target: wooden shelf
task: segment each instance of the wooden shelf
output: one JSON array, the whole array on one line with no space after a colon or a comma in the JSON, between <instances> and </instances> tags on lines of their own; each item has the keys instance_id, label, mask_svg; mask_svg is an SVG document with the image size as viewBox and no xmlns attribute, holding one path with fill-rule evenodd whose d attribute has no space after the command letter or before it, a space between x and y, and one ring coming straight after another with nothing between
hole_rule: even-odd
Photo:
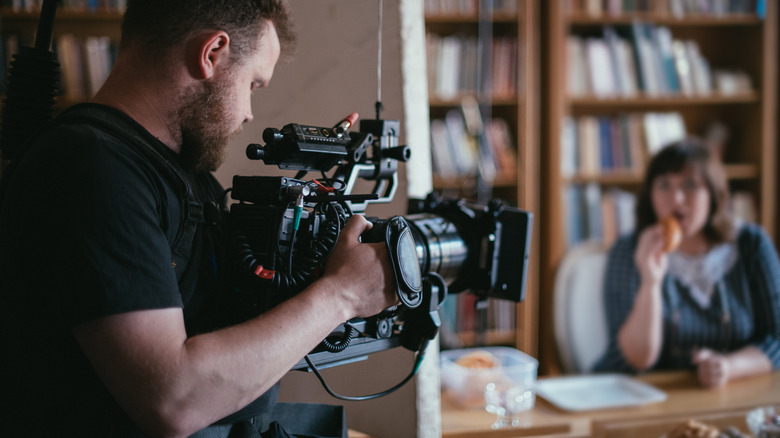
<instances>
[{"instance_id":1,"label":"wooden shelf","mask_svg":"<svg viewBox=\"0 0 780 438\"><path fill-rule=\"evenodd\" d=\"M476 94L464 94L448 99L444 99L434 96L429 96L429 107L449 107L460 106L462 99L469 96L476 97ZM490 106L518 106L518 97L514 96L491 96L489 100Z\"/></svg>"},{"instance_id":2,"label":"wooden shelf","mask_svg":"<svg viewBox=\"0 0 780 438\"><path fill-rule=\"evenodd\" d=\"M595 174L577 174L564 178L565 183L587 183L594 182L599 184L608 186L615 185L622 186L639 185L642 181L643 175L635 172L620 170L613 170ZM756 179L761 176L759 167L751 164L725 164L726 175L729 180L743 180Z\"/></svg>"},{"instance_id":3,"label":"wooden shelf","mask_svg":"<svg viewBox=\"0 0 780 438\"><path fill-rule=\"evenodd\" d=\"M636 108L649 109L670 107L691 106L730 105L752 104L761 103L761 96L755 92L731 95L715 94L704 96L641 96L629 98L613 97L571 97L569 104L573 108Z\"/></svg>"},{"instance_id":4,"label":"wooden shelf","mask_svg":"<svg viewBox=\"0 0 780 438\"><path fill-rule=\"evenodd\" d=\"M492 330L485 333L485 342L490 345L515 345L515 338L516 334L514 330ZM458 337L465 346L478 346L478 333L470 331L468 332L464 332L458 333Z\"/></svg>"},{"instance_id":5,"label":"wooden shelf","mask_svg":"<svg viewBox=\"0 0 780 438\"><path fill-rule=\"evenodd\" d=\"M501 199L509 204L537 214L539 210L539 128L541 119L538 108L539 78L539 0L515 0L517 4L516 13L494 13L491 22L493 41L503 37L516 38L518 47L517 52L516 78L511 87L501 88L507 90L513 88L519 91L505 94L478 97L476 92L463 92L450 98L442 98L431 92L428 96L432 119L442 119L448 111L461 109L463 98L468 97L477 99L481 107L489 105L491 117L505 120L513 138L513 151L516 156L514 174L488 183L478 181L475 175L447 179L439 177L434 173L434 188L443 193L457 192L472 201L484 201L485 186L491 197ZM516 326L510 329L497 331L491 330L487 335L489 343L515 346L533 356L537 355L538 343L538 297L539 225L535 221L532 239L532 252L526 288L526 298L522 305L515 306ZM429 14L425 15L426 29L429 34L443 37L456 35L476 39L479 33L480 18L475 14ZM429 90L436 90L436 84L429 77ZM474 334L465 333L460 335L473 338Z\"/></svg>"},{"instance_id":6,"label":"wooden shelf","mask_svg":"<svg viewBox=\"0 0 780 438\"><path fill-rule=\"evenodd\" d=\"M698 15L689 15L678 17L663 13L638 13L616 16L606 15L596 16L583 13L576 13L569 16L566 21L569 25L576 26L629 25L638 20L651 22L655 24L678 27L688 26L693 27L744 26L754 26L762 24L763 20L755 14L727 14L720 16Z\"/></svg>"},{"instance_id":7,"label":"wooden shelf","mask_svg":"<svg viewBox=\"0 0 780 438\"><path fill-rule=\"evenodd\" d=\"M435 189L447 189L472 190L476 188L479 183L476 176L466 176L458 178L443 178L438 176L434 176L433 185ZM495 179L489 184L493 187L498 188L511 188L517 186L517 181L515 177L505 177L503 178Z\"/></svg>"},{"instance_id":8,"label":"wooden shelf","mask_svg":"<svg viewBox=\"0 0 780 438\"><path fill-rule=\"evenodd\" d=\"M426 15L425 18L426 24L475 24L479 22L479 17L475 15L445 14L437 14L435 15ZM492 16L491 22L496 23L516 24L518 19L517 14L497 13Z\"/></svg>"},{"instance_id":9,"label":"wooden shelf","mask_svg":"<svg viewBox=\"0 0 780 438\"><path fill-rule=\"evenodd\" d=\"M88 36L109 36L112 40L119 41L121 33L120 27L123 16L122 12L104 11L74 11L57 9L53 30L54 37L68 33L81 37ZM40 12L16 11L9 8L1 8L0 13L0 27L5 34L18 34L32 39L40 18Z\"/></svg>"},{"instance_id":10,"label":"wooden shelf","mask_svg":"<svg viewBox=\"0 0 780 438\"><path fill-rule=\"evenodd\" d=\"M95 11L78 11L57 9L55 21L112 21L118 24L122 22L123 13L119 12L103 10ZM19 11L6 7L0 9L0 15L4 19L27 22L37 24L40 17L40 12L28 11Z\"/></svg>"}]
</instances>

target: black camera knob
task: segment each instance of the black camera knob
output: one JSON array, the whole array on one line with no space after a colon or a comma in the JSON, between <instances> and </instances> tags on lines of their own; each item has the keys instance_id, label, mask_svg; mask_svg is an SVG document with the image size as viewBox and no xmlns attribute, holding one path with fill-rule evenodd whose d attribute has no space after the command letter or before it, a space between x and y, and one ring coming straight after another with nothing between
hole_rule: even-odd
<instances>
[{"instance_id":1,"label":"black camera knob","mask_svg":"<svg viewBox=\"0 0 780 438\"><path fill-rule=\"evenodd\" d=\"M283 140L284 136L280 130L275 128L266 128L263 132L262 139L268 144L278 142Z\"/></svg>"},{"instance_id":2,"label":"black camera knob","mask_svg":"<svg viewBox=\"0 0 780 438\"><path fill-rule=\"evenodd\" d=\"M246 155L248 159L255 160L259 160L263 159L265 155L265 151L261 145L257 144L249 144L246 149Z\"/></svg>"}]
</instances>

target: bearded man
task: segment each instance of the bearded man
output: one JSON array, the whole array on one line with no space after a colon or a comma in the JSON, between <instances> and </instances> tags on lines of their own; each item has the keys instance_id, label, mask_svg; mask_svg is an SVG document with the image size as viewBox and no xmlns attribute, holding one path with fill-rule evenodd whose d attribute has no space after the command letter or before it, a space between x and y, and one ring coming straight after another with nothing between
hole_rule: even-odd
<instances>
[{"instance_id":1,"label":"bearded man","mask_svg":"<svg viewBox=\"0 0 780 438\"><path fill-rule=\"evenodd\" d=\"M0 436L135 436L237 436L239 428L250 436L271 436L277 381L339 324L354 317L372 316L396 303L386 249L380 244L360 244L359 235L371 226L360 216L351 217L320 278L299 294L253 320L226 325L215 310L219 301L219 231L207 220L198 220L183 255L176 245L189 205L217 203L223 192L210 172L221 165L228 140L252 119L251 93L268 85L280 55L289 52L295 40L288 9L282 0L128 0L118 57L109 78L91 102L68 109L33 138L25 153L4 176L5 189L0 210L0 299L2 334Z\"/></svg>"}]
</instances>

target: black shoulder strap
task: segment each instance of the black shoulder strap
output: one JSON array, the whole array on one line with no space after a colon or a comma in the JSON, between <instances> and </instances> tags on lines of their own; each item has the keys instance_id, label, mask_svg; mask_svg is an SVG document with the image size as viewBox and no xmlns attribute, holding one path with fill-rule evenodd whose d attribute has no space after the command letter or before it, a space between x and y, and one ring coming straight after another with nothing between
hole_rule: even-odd
<instances>
[{"instance_id":1,"label":"black shoulder strap","mask_svg":"<svg viewBox=\"0 0 780 438\"><path fill-rule=\"evenodd\" d=\"M124 115L111 108L85 104L72 107L64 112L55 121L59 123L86 123L96 126L126 142L147 159L179 192L182 217L177 235L170 244L172 252L172 264L178 280L185 271L191 255L196 231L198 224L204 222L204 205L196 199L189 183L178 164L166 158L145 139L139 131Z\"/></svg>"}]
</instances>

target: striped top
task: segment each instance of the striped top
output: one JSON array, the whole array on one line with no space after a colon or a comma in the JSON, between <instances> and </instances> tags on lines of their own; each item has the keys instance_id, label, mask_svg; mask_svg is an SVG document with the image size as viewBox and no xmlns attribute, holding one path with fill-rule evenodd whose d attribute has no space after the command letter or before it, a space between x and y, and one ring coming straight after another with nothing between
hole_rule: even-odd
<instances>
[{"instance_id":1,"label":"striped top","mask_svg":"<svg viewBox=\"0 0 780 438\"><path fill-rule=\"evenodd\" d=\"M703 308L691 295L687 288L667 274L663 280L663 342L661 354L651 370L694 368L691 362L693 352L704 347L723 353L731 352L752 344L765 353L772 363L774 369L780 368L780 263L775 247L762 228L754 224L741 224L737 239L738 261L717 282L710 307ZM593 368L598 372L638 372L624 358L617 344L617 333L631 311L640 281L639 273L633 261L637 242L636 234L620 237L609 252L604 281L604 299L609 339L607 350Z\"/></svg>"}]
</instances>

